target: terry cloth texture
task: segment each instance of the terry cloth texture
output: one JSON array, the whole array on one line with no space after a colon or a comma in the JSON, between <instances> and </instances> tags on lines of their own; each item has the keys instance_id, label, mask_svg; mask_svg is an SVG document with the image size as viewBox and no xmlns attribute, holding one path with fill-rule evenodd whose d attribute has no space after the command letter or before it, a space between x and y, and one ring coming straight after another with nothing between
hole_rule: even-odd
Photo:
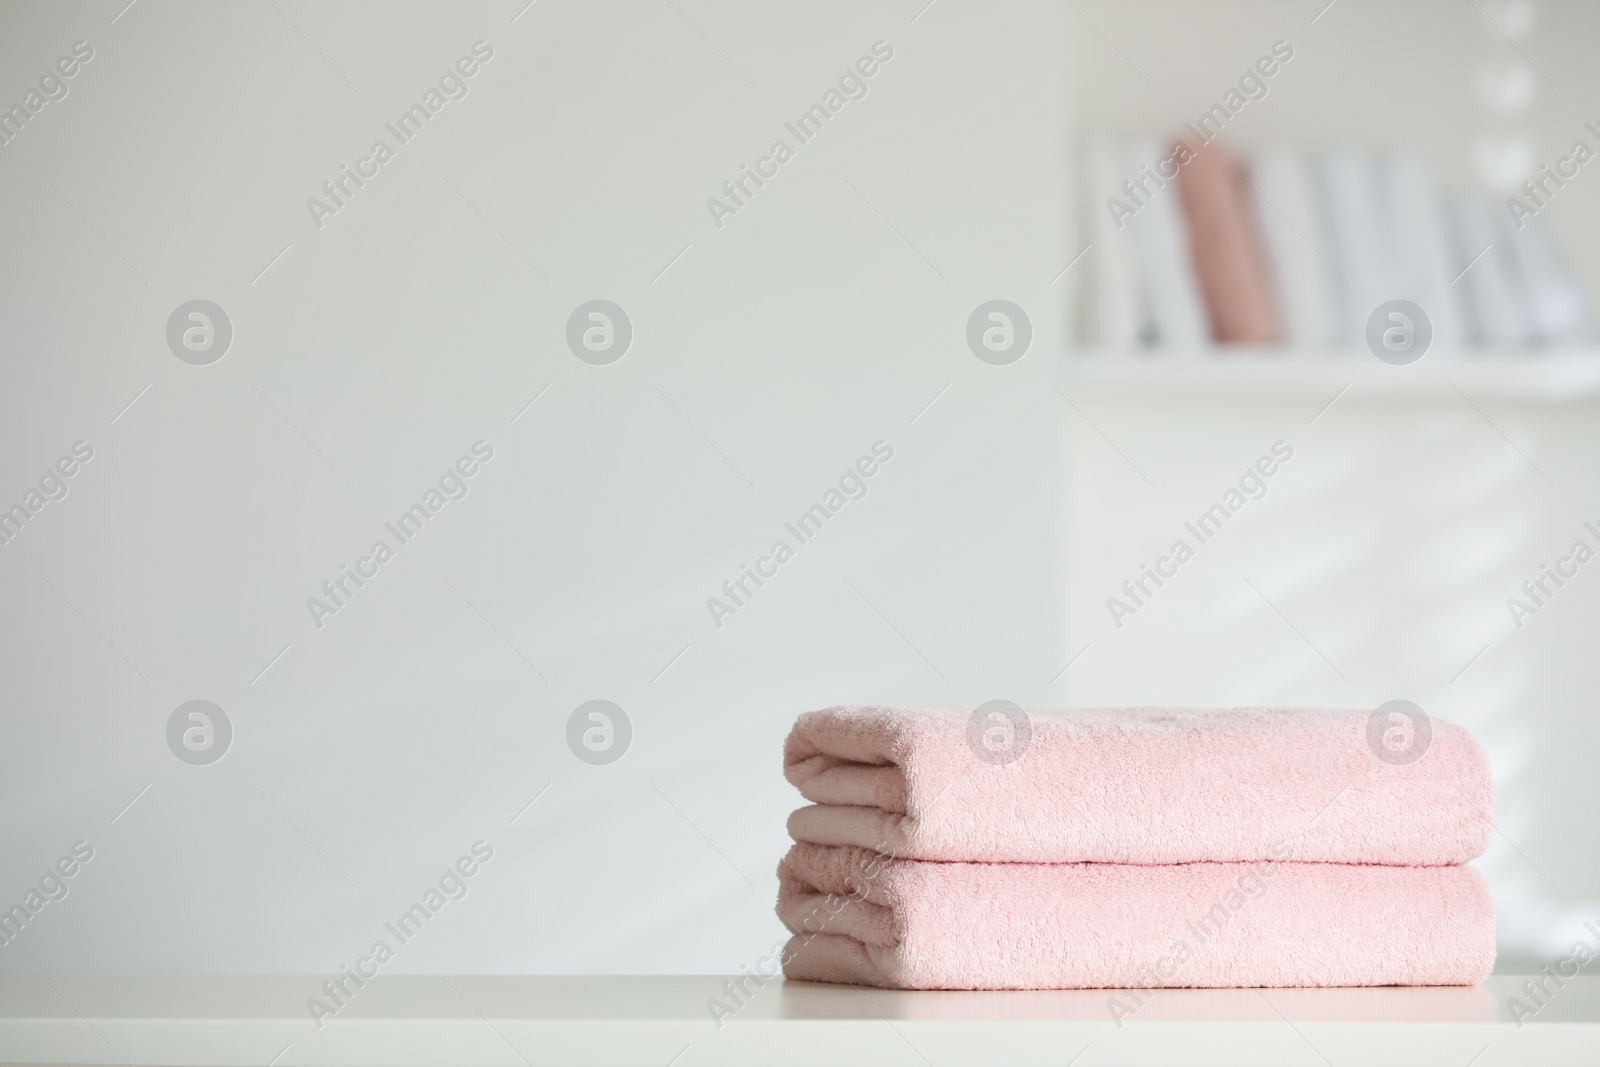
<instances>
[{"instance_id":1,"label":"terry cloth texture","mask_svg":"<svg viewBox=\"0 0 1600 1067\"><path fill-rule=\"evenodd\" d=\"M779 915L793 935L784 953L784 974L791 979L854 983L901 989L996 989L1284 986L1467 985L1488 976L1495 956L1494 914L1486 883L1468 867L1405 867L1292 862L1192 863L1179 865L943 863L893 859L859 848L795 844L780 865Z\"/></svg>"},{"instance_id":2,"label":"terry cloth texture","mask_svg":"<svg viewBox=\"0 0 1600 1067\"><path fill-rule=\"evenodd\" d=\"M1487 759L1474 739L1458 726L1434 719L1423 757L1405 765L1383 760L1369 741L1371 710L1241 709L1102 709L1030 712L1031 735L1020 758L1000 764L980 756L969 711L924 711L871 706L834 708L802 714L785 743L785 775L812 804L789 816L789 832L797 842L867 847L902 859L1036 863L1172 864L1270 859L1274 842L1292 842L1295 862L1429 866L1462 864L1481 854L1489 837L1493 790Z\"/></svg>"}]
</instances>

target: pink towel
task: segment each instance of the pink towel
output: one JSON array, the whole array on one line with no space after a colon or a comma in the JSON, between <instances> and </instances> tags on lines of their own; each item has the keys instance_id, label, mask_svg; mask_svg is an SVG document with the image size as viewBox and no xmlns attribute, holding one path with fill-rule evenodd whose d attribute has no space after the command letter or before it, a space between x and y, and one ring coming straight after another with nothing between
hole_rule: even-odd
<instances>
[{"instance_id":1,"label":"pink towel","mask_svg":"<svg viewBox=\"0 0 1600 1067\"><path fill-rule=\"evenodd\" d=\"M1002 989L1280 986L1470 985L1488 976L1495 957L1494 917L1487 886L1475 870L1465 867L1387 867L1279 861L1174 865L938 863L891 859L864 849L795 844L780 865L779 916L794 935L783 955L786 978L912 989Z\"/></svg>"},{"instance_id":2,"label":"pink towel","mask_svg":"<svg viewBox=\"0 0 1600 1067\"><path fill-rule=\"evenodd\" d=\"M1268 709L1125 709L1030 712L1023 723L987 717L974 726L970 711L915 711L882 707L841 707L802 714L785 744L785 775L812 804L791 814L787 827L796 841L865 847L910 860L1154 864L1249 861L1267 858L1273 840L1293 841L1296 861L1427 866L1463 863L1481 854L1491 831L1492 783L1484 753L1464 729L1436 719L1412 739L1421 758L1383 758L1372 739L1373 711Z\"/></svg>"}]
</instances>

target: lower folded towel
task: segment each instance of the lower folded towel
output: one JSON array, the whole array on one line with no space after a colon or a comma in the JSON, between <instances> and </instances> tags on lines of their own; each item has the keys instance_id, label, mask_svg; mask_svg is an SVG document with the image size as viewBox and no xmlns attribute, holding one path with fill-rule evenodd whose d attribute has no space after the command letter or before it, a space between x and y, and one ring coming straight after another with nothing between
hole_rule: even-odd
<instances>
[{"instance_id":1,"label":"lower folded towel","mask_svg":"<svg viewBox=\"0 0 1600 1067\"><path fill-rule=\"evenodd\" d=\"M1171 865L965 863L898 860L860 847L797 844L780 863L778 914L793 935L783 955L786 978L908 989L988 989L1469 985L1487 978L1495 957L1494 915L1488 888L1470 867L1396 867L1264 860L1252 863L1194 863Z\"/></svg>"}]
</instances>

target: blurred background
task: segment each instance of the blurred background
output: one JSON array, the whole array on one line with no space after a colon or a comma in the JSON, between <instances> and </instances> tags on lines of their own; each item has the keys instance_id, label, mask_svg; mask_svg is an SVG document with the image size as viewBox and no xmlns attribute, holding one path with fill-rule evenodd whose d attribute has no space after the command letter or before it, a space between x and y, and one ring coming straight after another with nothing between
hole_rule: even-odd
<instances>
[{"instance_id":1,"label":"blurred background","mask_svg":"<svg viewBox=\"0 0 1600 1067\"><path fill-rule=\"evenodd\" d=\"M1599 9L1560 2L908 2L755 6L701 1L344 4L110 2L0 7L0 294L0 679L0 905L31 910L0 948L3 973L337 973L478 841L494 855L387 973L736 973L783 935L772 909L792 792L781 778L780 744L796 713L833 703L1369 706L1403 697L1479 736L1498 779L1497 833L1479 865L1495 889L1504 970L1560 955L1600 912L1594 655L1600 568L1562 562L1596 522L1600 172L1574 145L1600 151ZM1293 458L1135 612L1111 604L1276 444ZM1423 312L1426 354L1368 343L1372 314L1397 299ZM93 849L59 898L27 906L29 890L79 841ZM1204 149L1165 180L1125 189L1172 158L1179 137ZM839 479L868 454L882 460L861 493ZM803 539L787 527L820 502L831 517Z\"/></svg>"}]
</instances>

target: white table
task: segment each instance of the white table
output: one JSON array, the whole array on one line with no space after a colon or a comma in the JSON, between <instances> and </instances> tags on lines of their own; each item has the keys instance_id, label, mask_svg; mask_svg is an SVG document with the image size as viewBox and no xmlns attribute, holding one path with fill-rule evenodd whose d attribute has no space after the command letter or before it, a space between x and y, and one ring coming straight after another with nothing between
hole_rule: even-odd
<instances>
[{"instance_id":1,"label":"white table","mask_svg":"<svg viewBox=\"0 0 1600 1067\"><path fill-rule=\"evenodd\" d=\"M908 993L770 980L717 1027L706 1002L716 997L733 1006L717 977L383 977L370 981L319 1029L305 1006L325 979L321 977L0 978L0 1062L295 1065L300 1064L637 1064L656 1067L722 1064L937 1065L993 1064L1092 1067L1110 1064L1347 1067L1444 1065L1448 1067L1600 1063L1600 977L1571 978L1533 1017L1513 1022L1507 998L1520 995L1524 976L1494 976L1484 987L1303 990L1176 990L1156 992L1145 1006L1116 1026L1106 1003L1115 991Z\"/></svg>"}]
</instances>

